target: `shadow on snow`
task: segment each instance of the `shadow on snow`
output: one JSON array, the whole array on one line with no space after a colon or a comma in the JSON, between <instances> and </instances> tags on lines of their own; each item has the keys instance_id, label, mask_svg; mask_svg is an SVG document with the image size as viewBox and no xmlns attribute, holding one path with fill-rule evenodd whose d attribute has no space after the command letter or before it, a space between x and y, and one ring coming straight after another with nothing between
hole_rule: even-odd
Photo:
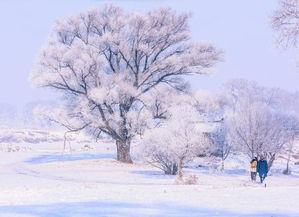
<instances>
[{"instance_id":1,"label":"shadow on snow","mask_svg":"<svg viewBox=\"0 0 299 217\"><path fill-rule=\"evenodd\" d=\"M82 202L80 203L60 203L40 205L28 205L6 206L0 206L0 216L16 216L45 217L92 217L164 217L238 217L294 217L299 215L299 213L289 214L282 214L267 212L253 213L245 214L220 210L203 209L185 206L179 206L176 204L160 204L146 205L130 203L114 202Z\"/></svg>"},{"instance_id":2,"label":"shadow on snow","mask_svg":"<svg viewBox=\"0 0 299 217\"><path fill-rule=\"evenodd\" d=\"M54 162L63 161L73 161L84 160L99 159L103 159L110 158L115 159L115 155L113 154L95 154L85 153L82 153L78 154L67 154L61 155L63 154L51 155L41 155L37 157L32 158L25 161L26 163L33 164L38 164Z\"/></svg>"},{"instance_id":3,"label":"shadow on snow","mask_svg":"<svg viewBox=\"0 0 299 217\"><path fill-rule=\"evenodd\" d=\"M141 175L147 178L151 178L155 179L159 178L160 179L174 179L172 178L176 176L170 175L164 175L166 174L162 171L156 170L135 170L130 172L133 174L136 174Z\"/></svg>"}]
</instances>

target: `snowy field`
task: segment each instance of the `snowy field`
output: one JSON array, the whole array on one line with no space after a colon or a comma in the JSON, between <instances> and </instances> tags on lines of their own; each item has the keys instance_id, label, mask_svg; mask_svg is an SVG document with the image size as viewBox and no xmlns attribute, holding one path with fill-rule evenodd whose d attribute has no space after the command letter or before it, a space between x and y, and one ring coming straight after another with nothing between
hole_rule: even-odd
<instances>
[{"instance_id":1,"label":"snowy field","mask_svg":"<svg viewBox=\"0 0 299 217\"><path fill-rule=\"evenodd\" d=\"M20 148L15 152L8 152L4 148L0 153L1 160L0 171L0 217L7 217L157 217L201 217L205 216L236 217L299 217L299 165L292 164L293 175L289 176L281 175L278 171L285 166L285 162L278 162L275 166L273 175L267 178L267 187L251 183L247 170L247 162L240 157L232 156L228 159L226 172L222 173L215 170L212 161L198 159L189 165L193 168L185 168L185 174L196 174L199 180L197 185L176 185L174 176L166 176L160 171L152 167L145 165L140 162L133 165L120 164L114 160L114 146L110 143L100 143L95 146L82 142L72 142L72 152L67 148L63 155L62 152L63 142L39 143L18 143L9 145Z\"/></svg>"}]
</instances>

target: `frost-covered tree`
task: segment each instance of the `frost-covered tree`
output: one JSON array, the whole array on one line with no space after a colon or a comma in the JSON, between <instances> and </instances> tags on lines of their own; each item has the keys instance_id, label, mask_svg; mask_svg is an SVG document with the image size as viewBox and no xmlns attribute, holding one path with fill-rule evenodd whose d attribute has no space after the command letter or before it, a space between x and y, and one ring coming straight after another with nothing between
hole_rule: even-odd
<instances>
[{"instance_id":1,"label":"frost-covered tree","mask_svg":"<svg viewBox=\"0 0 299 217\"><path fill-rule=\"evenodd\" d=\"M279 35L278 39L278 43L287 46L292 46L297 47L298 43L299 35L299 0L279 0L279 7L274 13L271 20L272 24L272 27L277 31Z\"/></svg>"},{"instance_id":2,"label":"frost-covered tree","mask_svg":"<svg viewBox=\"0 0 299 217\"><path fill-rule=\"evenodd\" d=\"M291 170L289 165L293 154L294 154L294 146L297 141L296 140L295 138L294 140L287 143L284 148L284 152L286 156L286 169L283 170L283 174L288 175L292 174L291 173Z\"/></svg>"},{"instance_id":3,"label":"frost-covered tree","mask_svg":"<svg viewBox=\"0 0 299 217\"><path fill-rule=\"evenodd\" d=\"M145 158L152 165L162 170L167 174L171 174L173 175L177 174L181 180L183 176L182 169L184 165L198 155L206 152L210 149L210 144L205 133L205 129L202 123L198 112L194 106L186 104L180 104L172 107L170 110L170 116L168 120L163 122L161 125L146 132L141 142L141 149Z\"/></svg>"},{"instance_id":4,"label":"frost-covered tree","mask_svg":"<svg viewBox=\"0 0 299 217\"><path fill-rule=\"evenodd\" d=\"M269 168L271 167L274 161L283 149L284 145L293 140L298 133L298 115L292 110L296 108L296 94L290 94L279 89L262 87L253 82L249 82L237 80L229 83L228 87L230 87L227 91L228 107L226 111L226 119L228 123L229 133L229 142L243 151L251 158L258 156L268 156Z\"/></svg>"},{"instance_id":5,"label":"frost-covered tree","mask_svg":"<svg viewBox=\"0 0 299 217\"><path fill-rule=\"evenodd\" d=\"M228 139L228 129L227 124L223 121L216 123L215 129L209 134L213 147L215 150L215 154L221 158L221 171L224 171L225 167L225 161L231 153L233 147L232 146Z\"/></svg>"},{"instance_id":6,"label":"frost-covered tree","mask_svg":"<svg viewBox=\"0 0 299 217\"><path fill-rule=\"evenodd\" d=\"M247 104L239 104L235 112L228 116L229 130L229 134L230 142L236 146L240 146L241 150L245 151L250 158L257 156L262 156L266 153L271 151L271 149L278 149L285 143L280 141L283 137L283 128L280 122L277 118L268 107L268 106L264 104L259 102Z\"/></svg>"},{"instance_id":7,"label":"frost-covered tree","mask_svg":"<svg viewBox=\"0 0 299 217\"><path fill-rule=\"evenodd\" d=\"M191 43L188 22L189 15L185 13L179 14L168 8L153 10L145 14L131 13L125 13L121 8L109 5L102 9L93 9L73 16L56 24L48 42L42 50L37 63L37 67L31 75L32 82L39 86L48 87L61 92L65 100L65 107L59 112L63 115L55 120L72 131L84 129L98 137L101 133L105 133L116 141L117 153L117 160L124 162L131 163L130 144L135 135L143 131L147 124L147 120L154 118L165 118L161 109L162 105L155 96L164 89L160 87L166 85L177 90L183 90L187 87L182 76L192 74L204 74L219 61L221 52L209 44Z\"/></svg>"},{"instance_id":8,"label":"frost-covered tree","mask_svg":"<svg viewBox=\"0 0 299 217\"><path fill-rule=\"evenodd\" d=\"M283 147L282 146L283 150L282 151L284 155L285 158L286 156L287 163L286 168L283 172L286 174L290 174L289 162L290 162L293 152L294 144L298 141L299 133L299 119L297 114L290 114L289 116L284 118L283 126L287 131L287 141Z\"/></svg>"},{"instance_id":9,"label":"frost-covered tree","mask_svg":"<svg viewBox=\"0 0 299 217\"><path fill-rule=\"evenodd\" d=\"M241 79L234 79L224 84L224 88L222 93L223 103L222 103L225 111L230 110L234 111L239 104L245 103L262 102L270 106L274 107L278 107L282 105L283 98L289 98L290 94L280 89L276 88L266 88L260 85L255 82Z\"/></svg>"}]
</instances>

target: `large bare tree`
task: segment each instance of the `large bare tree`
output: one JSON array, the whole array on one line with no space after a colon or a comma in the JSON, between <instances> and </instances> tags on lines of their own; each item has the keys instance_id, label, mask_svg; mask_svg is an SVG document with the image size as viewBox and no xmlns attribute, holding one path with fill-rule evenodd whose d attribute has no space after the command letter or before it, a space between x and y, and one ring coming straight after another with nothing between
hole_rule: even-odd
<instances>
[{"instance_id":1,"label":"large bare tree","mask_svg":"<svg viewBox=\"0 0 299 217\"><path fill-rule=\"evenodd\" d=\"M117 154L117 159L122 162L131 163L130 146L132 140L136 134L141 132L146 125L147 120L154 118L163 118L164 111L157 98L165 86L173 88L180 91L185 89L186 84L181 76L185 75L210 73L208 69L220 60L221 52L208 44L191 43L188 22L189 15L185 13L179 14L168 8L153 10L145 14L126 13L119 7L109 5L102 9L95 9L80 13L57 23L54 27L50 39L40 53L36 69L31 75L31 79L36 85L50 88L60 91L64 96L66 106L59 110L59 116L54 119L70 131L87 130L97 138L102 132L116 140Z\"/></svg>"}]
</instances>

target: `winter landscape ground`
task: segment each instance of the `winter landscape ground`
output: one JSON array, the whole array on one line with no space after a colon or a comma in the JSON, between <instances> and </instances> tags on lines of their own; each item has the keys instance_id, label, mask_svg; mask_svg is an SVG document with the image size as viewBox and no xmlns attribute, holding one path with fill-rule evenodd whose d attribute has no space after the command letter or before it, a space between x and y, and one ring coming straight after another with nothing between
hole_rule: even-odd
<instances>
[{"instance_id":1,"label":"winter landscape ground","mask_svg":"<svg viewBox=\"0 0 299 217\"><path fill-rule=\"evenodd\" d=\"M184 169L184 175L196 174L198 178L198 185L181 185L175 184L175 176L167 176L157 169L138 161L134 165L120 163L115 160L114 144L109 142L91 143L81 138L71 141L71 151L68 145L63 153L63 141L54 142L28 143L21 142L13 143L2 143L0 175L0 217L128 217L175 217L199 217L203 216L236 217L299 217L299 165L290 164L293 172L290 176L282 175L281 171L286 165L282 158L274 165L272 175L267 178L267 187L251 183L247 170L248 164L248 159L239 155L231 155L226 164L226 171L222 173L216 170L217 159L203 159L197 158ZM19 147L17 151L12 148L9 152L6 146Z\"/></svg>"}]
</instances>

